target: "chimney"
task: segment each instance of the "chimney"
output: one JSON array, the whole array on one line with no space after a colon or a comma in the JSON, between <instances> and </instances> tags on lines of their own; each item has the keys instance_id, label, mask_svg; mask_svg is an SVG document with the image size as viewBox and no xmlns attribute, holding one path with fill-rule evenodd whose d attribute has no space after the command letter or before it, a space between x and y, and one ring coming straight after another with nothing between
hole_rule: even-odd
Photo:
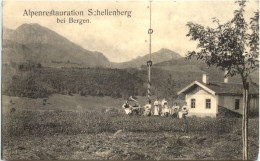
<instances>
[{"instance_id":1,"label":"chimney","mask_svg":"<svg viewBox=\"0 0 260 161\"><path fill-rule=\"evenodd\" d=\"M224 83L228 83L228 77L225 77L228 72L227 68L226 70L225 68L224 75Z\"/></svg>"},{"instance_id":2,"label":"chimney","mask_svg":"<svg viewBox=\"0 0 260 161\"><path fill-rule=\"evenodd\" d=\"M203 74L202 78L202 82L206 84L209 84L209 79L208 74L204 73L206 74Z\"/></svg>"}]
</instances>

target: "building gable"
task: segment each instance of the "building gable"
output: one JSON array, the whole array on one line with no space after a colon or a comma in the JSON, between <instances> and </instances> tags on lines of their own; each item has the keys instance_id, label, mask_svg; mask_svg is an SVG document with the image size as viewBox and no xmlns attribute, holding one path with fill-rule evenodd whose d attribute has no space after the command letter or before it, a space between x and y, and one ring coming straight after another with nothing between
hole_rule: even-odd
<instances>
[{"instance_id":1,"label":"building gable","mask_svg":"<svg viewBox=\"0 0 260 161\"><path fill-rule=\"evenodd\" d=\"M192 95L196 95L194 94L199 95L211 95L213 94L209 92L203 88L199 86L195 86L194 88L190 88L187 92L187 94Z\"/></svg>"},{"instance_id":2,"label":"building gable","mask_svg":"<svg viewBox=\"0 0 260 161\"><path fill-rule=\"evenodd\" d=\"M203 89L209 93L213 95L215 95L215 92L209 88L205 85L197 81L192 82L190 85L189 85L177 93L179 95L183 93L185 93L185 94L189 92L191 91L189 90L192 90L198 86L199 87Z\"/></svg>"}]
</instances>

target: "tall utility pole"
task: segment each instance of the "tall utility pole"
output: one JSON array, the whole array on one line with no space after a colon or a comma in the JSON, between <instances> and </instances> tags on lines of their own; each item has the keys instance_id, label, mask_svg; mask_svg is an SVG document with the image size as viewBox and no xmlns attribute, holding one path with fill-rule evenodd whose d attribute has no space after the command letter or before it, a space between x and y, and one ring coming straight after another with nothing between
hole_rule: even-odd
<instances>
[{"instance_id":1,"label":"tall utility pole","mask_svg":"<svg viewBox=\"0 0 260 161\"><path fill-rule=\"evenodd\" d=\"M150 13L150 27L148 31L149 37L150 37L149 48L149 57L150 55L149 59L150 58L148 62L147 60L148 72L148 90L147 95L148 103L151 104L151 97L150 99L151 95L151 68L152 64L151 55L151 36L153 32L152 28L151 27L151 0L150 1L150 7L149 5Z\"/></svg>"}]
</instances>

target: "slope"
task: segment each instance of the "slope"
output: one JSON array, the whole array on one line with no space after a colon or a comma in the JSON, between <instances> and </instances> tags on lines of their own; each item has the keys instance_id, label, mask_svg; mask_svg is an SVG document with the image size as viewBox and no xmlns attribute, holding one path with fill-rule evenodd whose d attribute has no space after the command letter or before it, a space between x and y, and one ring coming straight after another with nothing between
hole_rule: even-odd
<instances>
[{"instance_id":1,"label":"slope","mask_svg":"<svg viewBox=\"0 0 260 161\"><path fill-rule=\"evenodd\" d=\"M93 67L110 67L110 62L102 53L94 52L84 49L80 46L70 41L64 37L49 29L38 24L23 24L15 30L11 30L6 28L3 29L3 42L4 44L3 49L4 61L25 62L29 60L32 61L36 61L41 63L45 66L49 66L60 67L69 65L74 64L74 66ZM14 57L19 57L24 59L11 59Z\"/></svg>"},{"instance_id":2,"label":"slope","mask_svg":"<svg viewBox=\"0 0 260 161\"><path fill-rule=\"evenodd\" d=\"M154 64L166 61L173 59L177 59L182 57L177 53L168 49L163 48L158 51L151 54L152 55L152 59L153 63ZM141 57L138 57L130 61L119 63L113 63L113 67L118 68L138 68L142 66L142 65L146 65L146 63L149 59L149 54L146 55Z\"/></svg>"}]
</instances>

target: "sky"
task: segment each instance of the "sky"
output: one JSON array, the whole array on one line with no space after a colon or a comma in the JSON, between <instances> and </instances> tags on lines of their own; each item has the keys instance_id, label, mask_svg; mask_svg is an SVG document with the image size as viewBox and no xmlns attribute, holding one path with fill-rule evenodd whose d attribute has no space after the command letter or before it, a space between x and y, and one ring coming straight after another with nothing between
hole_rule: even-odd
<instances>
[{"instance_id":1,"label":"sky","mask_svg":"<svg viewBox=\"0 0 260 161\"><path fill-rule=\"evenodd\" d=\"M70 40L88 50L102 52L111 62L121 62L128 61L132 59L149 53L149 37L148 33L149 25L149 1L135 1L131 2L123 1L114 1L104 2L79 1L75 2L65 1L61 2L57 1L3 1L3 26L11 29L15 29L25 23L37 23L54 31ZM187 22L192 22L207 26L214 27L214 23L212 23L212 18L215 17L219 19L221 23L225 23L233 17L233 11L239 7L233 1L152 1L152 27L153 31L152 38L152 52L156 52L162 48L166 48L174 51L183 56L189 51L196 49L196 42L190 41L186 34L188 33ZM57 23L57 17L53 16L46 16L36 17L23 16L25 10L30 9L36 11L49 11L53 9L56 11L69 11L71 10L84 11L84 15L72 17L80 19L90 19L91 23L80 25L76 23L68 23L69 16L66 17L66 23ZM121 16L87 16L89 9L101 11L105 9L112 10L131 11L131 17ZM258 8L258 1L250 1L245 8L246 12L245 16L248 22Z\"/></svg>"}]
</instances>

